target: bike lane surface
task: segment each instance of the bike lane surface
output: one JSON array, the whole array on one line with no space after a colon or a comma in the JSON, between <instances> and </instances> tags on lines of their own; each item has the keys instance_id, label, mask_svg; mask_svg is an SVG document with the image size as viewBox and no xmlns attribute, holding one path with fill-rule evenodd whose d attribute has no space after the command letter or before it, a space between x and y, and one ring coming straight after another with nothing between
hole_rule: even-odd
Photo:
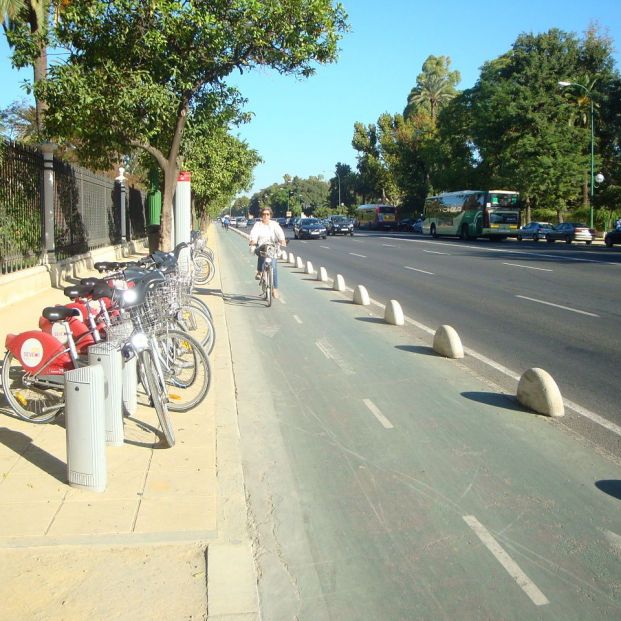
<instances>
[{"instance_id":1,"label":"bike lane surface","mask_svg":"<svg viewBox=\"0 0 621 621\"><path fill-rule=\"evenodd\" d=\"M338 619L380 618L459 619L501 618L602 619L620 615L621 466L608 456L602 455L550 419L526 411L512 398L456 361L434 355L429 338L409 326L399 327L386 325L375 307L353 306L350 293L341 294L290 264L280 262L281 299L267 309L254 279L255 258L239 236L220 234L223 290L232 351L245 478L263 618Z\"/></svg>"}]
</instances>

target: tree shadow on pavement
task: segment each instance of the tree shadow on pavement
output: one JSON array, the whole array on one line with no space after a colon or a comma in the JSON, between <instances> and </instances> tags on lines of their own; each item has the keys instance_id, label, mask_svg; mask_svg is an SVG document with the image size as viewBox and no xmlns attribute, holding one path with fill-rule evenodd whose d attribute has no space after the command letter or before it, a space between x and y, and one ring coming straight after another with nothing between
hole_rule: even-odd
<instances>
[{"instance_id":1,"label":"tree shadow on pavement","mask_svg":"<svg viewBox=\"0 0 621 621\"><path fill-rule=\"evenodd\" d=\"M462 396L468 399L487 405L498 407L505 409L536 415L538 416L538 414L523 407L518 401L516 397L502 393L487 392L479 391L474 391L470 392L461 392Z\"/></svg>"},{"instance_id":2,"label":"tree shadow on pavement","mask_svg":"<svg viewBox=\"0 0 621 621\"><path fill-rule=\"evenodd\" d=\"M621 480L601 480L594 483L598 489L611 496L618 499L621 499Z\"/></svg>"},{"instance_id":3,"label":"tree shadow on pavement","mask_svg":"<svg viewBox=\"0 0 621 621\"><path fill-rule=\"evenodd\" d=\"M0 428L0 442L8 448L12 450L35 466L44 471L61 482L66 484L66 464L56 457L32 443L32 439L23 433L4 428Z\"/></svg>"}]
</instances>

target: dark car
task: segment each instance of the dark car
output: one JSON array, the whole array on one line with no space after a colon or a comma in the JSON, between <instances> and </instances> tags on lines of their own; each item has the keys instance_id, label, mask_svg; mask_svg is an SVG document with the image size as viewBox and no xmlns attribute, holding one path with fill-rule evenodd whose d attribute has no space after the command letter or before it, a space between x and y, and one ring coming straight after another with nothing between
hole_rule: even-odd
<instances>
[{"instance_id":1,"label":"dark car","mask_svg":"<svg viewBox=\"0 0 621 621\"><path fill-rule=\"evenodd\" d=\"M547 222L530 222L517 231L516 237L517 241L521 241L524 239L531 239L534 241L539 241L539 239L545 239L547 234L551 232L554 228L553 225Z\"/></svg>"},{"instance_id":2,"label":"dark car","mask_svg":"<svg viewBox=\"0 0 621 621\"><path fill-rule=\"evenodd\" d=\"M286 228L287 224L287 218L283 217L279 217L277 218L276 219L277 223L282 227L280 228Z\"/></svg>"},{"instance_id":3,"label":"dark car","mask_svg":"<svg viewBox=\"0 0 621 621\"><path fill-rule=\"evenodd\" d=\"M326 229L321 220L314 218L302 218L294 224L293 230L295 239L308 239L321 237L321 238L326 239L327 235Z\"/></svg>"},{"instance_id":4,"label":"dark car","mask_svg":"<svg viewBox=\"0 0 621 621\"><path fill-rule=\"evenodd\" d=\"M588 245L592 244L593 236L592 231L584 224L568 222L569 223L560 223L547 233L545 237L547 242L551 243L560 240L570 244L574 241L583 241Z\"/></svg>"},{"instance_id":5,"label":"dark car","mask_svg":"<svg viewBox=\"0 0 621 621\"><path fill-rule=\"evenodd\" d=\"M604 239L605 245L609 248L616 244L621 244L621 227L619 227L614 230L607 232Z\"/></svg>"},{"instance_id":6,"label":"dark car","mask_svg":"<svg viewBox=\"0 0 621 621\"><path fill-rule=\"evenodd\" d=\"M354 236L354 231L353 222L345 216L338 215L328 217L328 223L326 227L328 235L334 236L338 234Z\"/></svg>"},{"instance_id":7,"label":"dark car","mask_svg":"<svg viewBox=\"0 0 621 621\"><path fill-rule=\"evenodd\" d=\"M405 218L401 220L397 226L397 230L401 231L410 232L415 232L422 233L422 218L415 219L411 218Z\"/></svg>"}]
</instances>

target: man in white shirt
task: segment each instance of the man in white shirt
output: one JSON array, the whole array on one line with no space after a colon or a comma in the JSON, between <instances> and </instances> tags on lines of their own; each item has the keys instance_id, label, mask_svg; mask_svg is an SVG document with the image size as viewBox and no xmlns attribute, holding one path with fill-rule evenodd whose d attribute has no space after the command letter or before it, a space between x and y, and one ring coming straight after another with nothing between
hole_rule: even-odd
<instances>
[{"instance_id":1,"label":"man in white shirt","mask_svg":"<svg viewBox=\"0 0 621 621\"><path fill-rule=\"evenodd\" d=\"M284 233L280 225L276 222L271 220L272 213L270 207L263 207L260 213L261 219L251 228L249 245L256 247L255 253L258 255L257 268L255 279L259 280L262 271L265 258L260 255L259 250L262 245L268 243L274 243L283 246L287 245ZM274 287L273 294L274 298L279 298L278 287L278 280L277 261L273 261L273 267Z\"/></svg>"}]
</instances>

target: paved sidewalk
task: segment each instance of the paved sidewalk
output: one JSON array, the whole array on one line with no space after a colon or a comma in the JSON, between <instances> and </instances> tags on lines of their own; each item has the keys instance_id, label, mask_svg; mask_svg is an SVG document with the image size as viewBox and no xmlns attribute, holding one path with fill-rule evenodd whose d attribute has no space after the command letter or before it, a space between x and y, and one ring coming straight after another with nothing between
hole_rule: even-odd
<instances>
[{"instance_id":1,"label":"paved sidewalk","mask_svg":"<svg viewBox=\"0 0 621 621\"><path fill-rule=\"evenodd\" d=\"M67 485L65 428L62 416L55 424L35 425L9 415L4 400L0 406L0 516L0 619L218 619L222 618L255 619L259 617L253 561L246 528L246 510L238 440L236 401L229 342L218 268L215 279L201 293L213 312L217 338L210 360L213 374L210 393L202 404L189 413L172 413L178 443L170 450L159 441L157 417L140 396L137 414L125 419L125 445L107 448L108 481L105 493L81 490ZM62 291L50 290L44 294L4 308L0 311L0 336L36 327L42 307L64 301ZM215 234L208 241L217 245Z\"/></svg>"}]
</instances>

